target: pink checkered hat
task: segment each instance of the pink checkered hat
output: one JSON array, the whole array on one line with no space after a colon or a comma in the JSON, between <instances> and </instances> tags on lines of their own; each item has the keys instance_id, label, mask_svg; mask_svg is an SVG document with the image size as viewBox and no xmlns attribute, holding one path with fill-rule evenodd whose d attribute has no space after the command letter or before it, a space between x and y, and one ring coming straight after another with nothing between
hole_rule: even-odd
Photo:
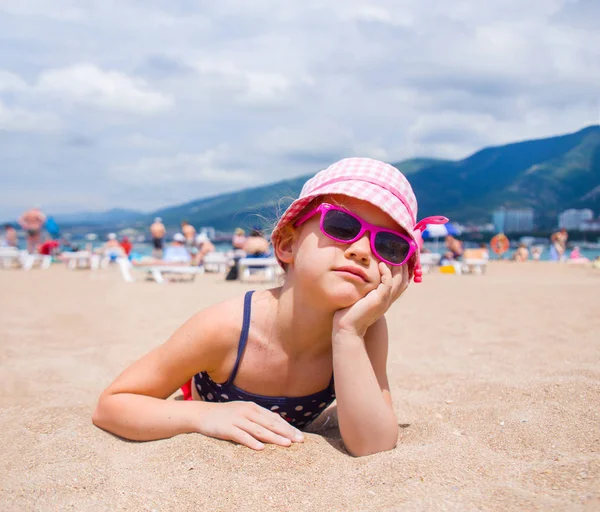
<instances>
[{"instance_id":1,"label":"pink checkered hat","mask_svg":"<svg viewBox=\"0 0 600 512\"><path fill-rule=\"evenodd\" d=\"M340 194L366 201L374 205L386 213L404 229L417 243L421 248L422 244L421 234L427 224L448 222L445 217L430 217L417 223L417 200L410 184L404 175L396 168L386 163L372 159L355 157L341 160L321 171L305 183L298 198L288 208L279 220L271 235L272 243L276 244L282 227L293 221L315 197L333 194ZM418 267L418 261L410 263L411 268ZM417 281L417 271L415 271L415 281Z\"/></svg>"}]
</instances>

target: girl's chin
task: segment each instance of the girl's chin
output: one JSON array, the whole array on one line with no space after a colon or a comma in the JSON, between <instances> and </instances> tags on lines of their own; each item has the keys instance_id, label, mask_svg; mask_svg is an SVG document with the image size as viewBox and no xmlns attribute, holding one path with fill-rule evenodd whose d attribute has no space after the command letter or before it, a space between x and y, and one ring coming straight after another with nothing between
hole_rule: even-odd
<instances>
[{"instance_id":1,"label":"girl's chin","mask_svg":"<svg viewBox=\"0 0 600 512\"><path fill-rule=\"evenodd\" d=\"M336 310L340 309L344 309L349 307L353 305L361 299L367 294L365 293L361 293L355 288L351 289L346 289L348 290L339 289L334 292L328 293L328 302L334 306Z\"/></svg>"}]
</instances>

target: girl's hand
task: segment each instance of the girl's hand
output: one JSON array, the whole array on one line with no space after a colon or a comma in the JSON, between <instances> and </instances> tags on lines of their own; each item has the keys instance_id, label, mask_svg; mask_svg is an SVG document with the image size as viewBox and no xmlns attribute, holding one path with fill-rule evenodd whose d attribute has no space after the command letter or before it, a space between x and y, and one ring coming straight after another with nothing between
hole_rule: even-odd
<instances>
[{"instance_id":1,"label":"girl's hand","mask_svg":"<svg viewBox=\"0 0 600 512\"><path fill-rule=\"evenodd\" d=\"M378 267L381 275L381 281L377 288L373 290L350 307L337 311L334 315L333 333L347 332L364 337L367 329L379 319L400 296L408 286L409 280L408 265L394 266L392 271L385 263L380 262Z\"/></svg>"},{"instance_id":2,"label":"girl's hand","mask_svg":"<svg viewBox=\"0 0 600 512\"><path fill-rule=\"evenodd\" d=\"M252 402L235 401L224 403L213 403L205 402L206 406L211 406L202 416L198 430L202 434L212 437L232 441L246 446L255 450L264 450L264 443L274 444L282 446L289 446L294 442L300 442L304 440L302 433L277 414L262 407Z\"/></svg>"}]
</instances>

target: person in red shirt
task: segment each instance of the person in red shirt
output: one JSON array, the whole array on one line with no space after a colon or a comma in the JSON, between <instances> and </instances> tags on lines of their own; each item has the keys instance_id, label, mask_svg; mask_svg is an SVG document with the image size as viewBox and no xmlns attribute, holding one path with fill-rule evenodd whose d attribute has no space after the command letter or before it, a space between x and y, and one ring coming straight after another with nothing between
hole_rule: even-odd
<instances>
[{"instance_id":1,"label":"person in red shirt","mask_svg":"<svg viewBox=\"0 0 600 512\"><path fill-rule=\"evenodd\" d=\"M59 252L60 242L56 240L47 240L38 246L38 253L42 255L54 255Z\"/></svg>"},{"instance_id":2,"label":"person in red shirt","mask_svg":"<svg viewBox=\"0 0 600 512\"><path fill-rule=\"evenodd\" d=\"M121 241L120 244L127 256L129 256L132 249L132 244L127 236L124 236Z\"/></svg>"}]
</instances>

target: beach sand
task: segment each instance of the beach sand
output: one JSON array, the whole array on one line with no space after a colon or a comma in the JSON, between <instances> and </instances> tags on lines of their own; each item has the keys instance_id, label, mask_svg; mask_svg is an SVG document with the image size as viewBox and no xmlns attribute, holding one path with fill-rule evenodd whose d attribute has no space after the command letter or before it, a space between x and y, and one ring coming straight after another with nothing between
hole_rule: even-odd
<instances>
[{"instance_id":1,"label":"beach sand","mask_svg":"<svg viewBox=\"0 0 600 512\"><path fill-rule=\"evenodd\" d=\"M0 270L0 511L56 510L301 511L455 510L600 510L600 271L548 263L491 263L485 276L426 275L422 285L413 285L387 314L390 330L389 380L400 427L398 445L393 451L356 459L344 453L336 426L334 405L319 419L304 443L287 449L269 446L262 453L194 433L148 443L126 442L93 426L90 418L100 392L130 363L167 338L184 320L201 308L249 289L251 285L223 281L223 276L207 274L190 283L123 282L116 269L68 271L59 264L48 270Z\"/></svg>"}]
</instances>

